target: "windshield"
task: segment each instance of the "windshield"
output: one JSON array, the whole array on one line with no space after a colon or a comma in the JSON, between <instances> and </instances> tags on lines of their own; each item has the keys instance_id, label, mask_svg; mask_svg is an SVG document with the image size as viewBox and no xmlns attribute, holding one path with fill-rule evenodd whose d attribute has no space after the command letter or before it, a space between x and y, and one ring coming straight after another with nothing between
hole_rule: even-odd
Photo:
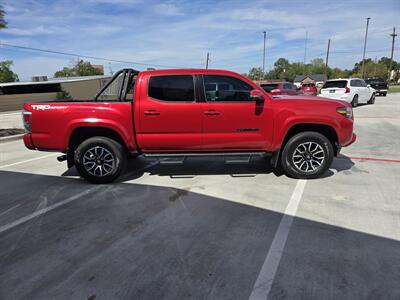
<instances>
[{"instance_id":1,"label":"windshield","mask_svg":"<svg viewBox=\"0 0 400 300\"><path fill-rule=\"evenodd\" d=\"M347 84L347 81L345 80L337 80L333 81L328 81L324 84L323 88L345 88Z\"/></svg>"},{"instance_id":2,"label":"windshield","mask_svg":"<svg viewBox=\"0 0 400 300\"><path fill-rule=\"evenodd\" d=\"M312 83L307 83L309 84L302 84L302 87L313 87L316 85Z\"/></svg>"},{"instance_id":3,"label":"windshield","mask_svg":"<svg viewBox=\"0 0 400 300\"><path fill-rule=\"evenodd\" d=\"M261 87L267 92L269 92L275 89L278 89L278 84L262 84Z\"/></svg>"}]
</instances>

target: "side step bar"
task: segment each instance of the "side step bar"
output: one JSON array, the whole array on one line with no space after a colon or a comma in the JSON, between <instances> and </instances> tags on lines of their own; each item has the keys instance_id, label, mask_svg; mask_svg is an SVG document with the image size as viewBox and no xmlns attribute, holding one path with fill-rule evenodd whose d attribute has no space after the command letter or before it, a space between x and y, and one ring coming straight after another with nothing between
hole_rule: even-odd
<instances>
[{"instance_id":1,"label":"side step bar","mask_svg":"<svg viewBox=\"0 0 400 300\"><path fill-rule=\"evenodd\" d=\"M202 156L270 156L273 154L272 153L261 151L258 151L254 152L207 152L201 153L203 152L185 153L146 153L142 155L145 157L181 157Z\"/></svg>"}]
</instances>

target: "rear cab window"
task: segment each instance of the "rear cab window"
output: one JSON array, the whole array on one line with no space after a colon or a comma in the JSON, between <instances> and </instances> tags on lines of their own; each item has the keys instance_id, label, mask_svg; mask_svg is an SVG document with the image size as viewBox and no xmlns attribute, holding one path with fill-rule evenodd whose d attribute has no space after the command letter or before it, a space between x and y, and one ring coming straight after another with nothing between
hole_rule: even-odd
<instances>
[{"instance_id":1,"label":"rear cab window","mask_svg":"<svg viewBox=\"0 0 400 300\"><path fill-rule=\"evenodd\" d=\"M194 84L193 75L159 75L150 77L148 85L148 96L154 99L163 101L176 102L195 102Z\"/></svg>"},{"instance_id":2,"label":"rear cab window","mask_svg":"<svg viewBox=\"0 0 400 300\"><path fill-rule=\"evenodd\" d=\"M334 81L326 81L324 85L323 84L323 89L330 88L346 88L347 82L346 80L336 80Z\"/></svg>"}]
</instances>

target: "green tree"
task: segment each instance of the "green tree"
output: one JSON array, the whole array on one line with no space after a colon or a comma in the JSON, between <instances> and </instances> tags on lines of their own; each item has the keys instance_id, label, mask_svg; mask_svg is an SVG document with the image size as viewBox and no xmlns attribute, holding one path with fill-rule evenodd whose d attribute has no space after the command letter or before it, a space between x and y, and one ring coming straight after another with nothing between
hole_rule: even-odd
<instances>
[{"instance_id":1,"label":"green tree","mask_svg":"<svg viewBox=\"0 0 400 300\"><path fill-rule=\"evenodd\" d=\"M271 75L273 74L276 78L282 79L282 77L286 71L287 70L289 69L290 65L290 64L288 60L284 58L279 58L274 64L274 68L273 73L271 73Z\"/></svg>"},{"instance_id":2,"label":"green tree","mask_svg":"<svg viewBox=\"0 0 400 300\"><path fill-rule=\"evenodd\" d=\"M0 6L0 29L7 28L7 22L5 20L5 15L6 13L1 5Z\"/></svg>"},{"instance_id":3,"label":"green tree","mask_svg":"<svg viewBox=\"0 0 400 300\"><path fill-rule=\"evenodd\" d=\"M381 57L379 61L378 62L378 63L386 66L389 71L390 63L390 58L386 57ZM399 63L394 60L393 59L392 65L392 69L397 70L399 69L400 65Z\"/></svg>"},{"instance_id":4,"label":"green tree","mask_svg":"<svg viewBox=\"0 0 400 300\"><path fill-rule=\"evenodd\" d=\"M18 75L11 70L11 66L13 65L13 61L7 60L5 61L1 61L0 64L0 82L3 83L10 82L14 82L19 81Z\"/></svg>"},{"instance_id":5,"label":"green tree","mask_svg":"<svg viewBox=\"0 0 400 300\"><path fill-rule=\"evenodd\" d=\"M90 62L82 61L84 60L78 60L72 68L64 67L62 70L55 72L54 77L62 77L81 76L82 76L103 75L102 71L97 68L93 67Z\"/></svg>"},{"instance_id":6,"label":"green tree","mask_svg":"<svg viewBox=\"0 0 400 300\"><path fill-rule=\"evenodd\" d=\"M60 92L57 92L56 97L57 100L73 100L72 96L70 95L68 91L64 90L61 86L61 88Z\"/></svg>"},{"instance_id":7,"label":"green tree","mask_svg":"<svg viewBox=\"0 0 400 300\"><path fill-rule=\"evenodd\" d=\"M246 76L252 80L259 80L264 78L263 74L262 69L261 67L253 67Z\"/></svg>"},{"instance_id":8,"label":"green tree","mask_svg":"<svg viewBox=\"0 0 400 300\"><path fill-rule=\"evenodd\" d=\"M364 60L364 77L367 78L375 77L379 77L387 79L389 71L389 69L390 59L383 57L376 63L371 59L369 58ZM354 67L351 73L353 77L362 77L361 71L362 65L362 60L354 65ZM392 65L395 65L395 61L394 64Z\"/></svg>"}]
</instances>

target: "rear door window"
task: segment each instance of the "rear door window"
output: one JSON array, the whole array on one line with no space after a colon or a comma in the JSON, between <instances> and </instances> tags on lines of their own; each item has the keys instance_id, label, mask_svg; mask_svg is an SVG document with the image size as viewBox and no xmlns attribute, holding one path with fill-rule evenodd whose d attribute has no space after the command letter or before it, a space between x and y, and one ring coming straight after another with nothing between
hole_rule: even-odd
<instances>
[{"instance_id":1,"label":"rear door window","mask_svg":"<svg viewBox=\"0 0 400 300\"><path fill-rule=\"evenodd\" d=\"M177 102L192 102L195 100L194 93L194 83L192 75L164 75L162 76L153 76L149 79L148 90L148 96L152 98L164 101Z\"/></svg>"},{"instance_id":2,"label":"rear door window","mask_svg":"<svg viewBox=\"0 0 400 300\"><path fill-rule=\"evenodd\" d=\"M347 81L345 80L337 80L333 81L328 81L324 84L323 88L345 88L347 84Z\"/></svg>"},{"instance_id":3,"label":"rear door window","mask_svg":"<svg viewBox=\"0 0 400 300\"><path fill-rule=\"evenodd\" d=\"M267 92L271 92L272 90L280 88L278 86L278 84L261 84L260 86Z\"/></svg>"}]
</instances>

